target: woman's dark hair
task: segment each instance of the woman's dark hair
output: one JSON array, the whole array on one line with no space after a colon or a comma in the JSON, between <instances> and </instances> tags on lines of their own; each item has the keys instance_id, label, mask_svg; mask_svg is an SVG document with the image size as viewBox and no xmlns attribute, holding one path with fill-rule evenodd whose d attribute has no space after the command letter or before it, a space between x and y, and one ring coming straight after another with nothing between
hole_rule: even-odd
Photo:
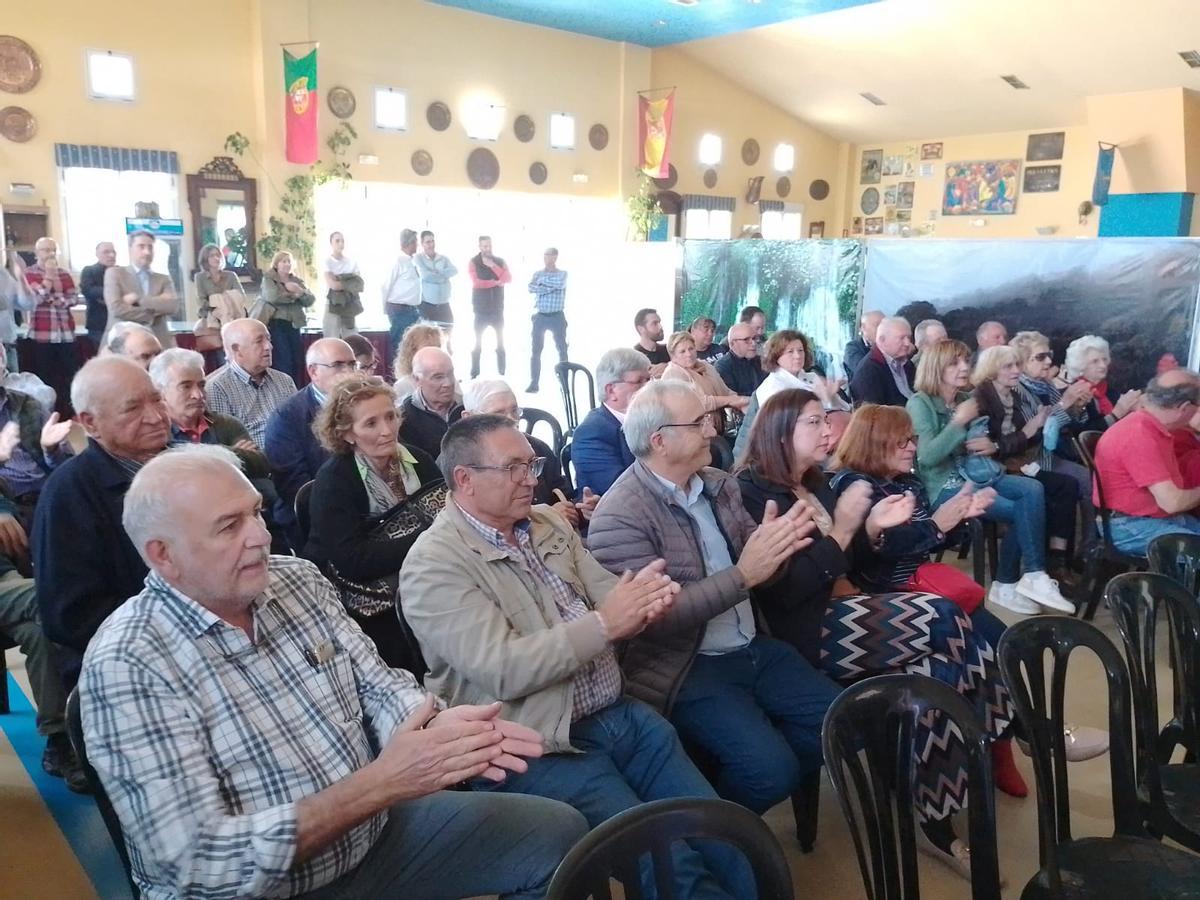
<instances>
[{"instance_id":1,"label":"woman's dark hair","mask_svg":"<svg viewBox=\"0 0 1200 900\"><path fill-rule=\"evenodd\" d=\"M801 342L805 355L804 365L807 371L816 362L808 339L801 331L790 329L784 329L774 333L767 341L764 351L763 369L768 372L774 371L778 366L778 360L786 351L789 345L795 341Z\"/></svg>"},{"instance_id":2,"label":"woman's dark hair","mask_svg":"<svg viewBox=\"0 0 1200 900\"><path fill-rule=\"evenodd\" d=\"M816 395L805 389L787 389L774 394L761 408L755 418L744 454L737 464L736 471L749 469L773 484L794 485L798 480L794 471L796 463L793 436L796 425L806 406L814 402L820 402Z\"/></svg>"}]
</instances>

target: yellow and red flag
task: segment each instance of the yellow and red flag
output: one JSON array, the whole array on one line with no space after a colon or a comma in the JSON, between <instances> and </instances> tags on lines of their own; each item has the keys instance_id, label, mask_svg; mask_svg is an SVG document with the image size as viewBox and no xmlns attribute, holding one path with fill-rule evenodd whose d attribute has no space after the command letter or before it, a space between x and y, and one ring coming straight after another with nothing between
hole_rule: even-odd
<instances>
[{"instance_id":1,"label":"yellow and red flag","mask_svg":"<svg viewBox=\"0 0 1200 900\"><path fill-rule=\"evenodd\" d=\"M293 163L310 164L318 160L317 110L319 105L317 97L317 51L315 47L303 57L295 57L284 48L284 63L286 142L286 160Z\"/></svg>"},{"instance_id":2,"label":"yellow and red flag","mask_svg":"<svg viewBox=\"0 0 1200 900\"><path fill-rule=\"evenodd\" d=\"M656 100L649 100L645 95L639 95L639 132L639 169L648 176L660 179L669 175L669 149L675 97L675 92L673 88L666 97Z\"/></svg>"}]
</instances>

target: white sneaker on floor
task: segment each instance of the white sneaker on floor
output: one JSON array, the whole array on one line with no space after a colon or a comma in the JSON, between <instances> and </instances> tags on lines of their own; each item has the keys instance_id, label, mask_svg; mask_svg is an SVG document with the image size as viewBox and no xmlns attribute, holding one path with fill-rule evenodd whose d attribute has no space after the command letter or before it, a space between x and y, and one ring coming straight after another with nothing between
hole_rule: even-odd
<instances>
[{"instance_id":1,"label":"white sneaker on floor","mask_svg":"<svg viewBox=\"0 0 1200 900\"><path fill-rule=\"evenodd\" d=\"M1037 572L1028 572L1016 583L1016 591L1043 607L1071 615L1075 615L1076 607L1059 592L1057 582L1052 579L1043 571Z\"/></svg>"},{"instance_id":2,"label":"white sneaker on floor","mask_svg":"<svg viewBox=\"0 0 1200 900\"><path fill-rule=\"evenodd\" d=\"M993 581L990 587L986 600L988 606L998 606L1023 615L1040 614L1041 608L1036 603L1018 594L1016 584Z\"/></svg>"},{"instance_id":3,"label":"white sneaker on floor","mask_svg":"<svg viewBox=\"0 0 1200 900\"><path fill-rule=\"evenodd\" d=\"M1104 730L1088 726L1078 726L1067 723L1064 729L1065 753L1068 762L1078 762L1093 759L1106 753L1109 747L1109 733ZM1027 757L1032 755L1031 747L1025 740L1017 739L1018 746Z\"/></svg>"}]
</instances>

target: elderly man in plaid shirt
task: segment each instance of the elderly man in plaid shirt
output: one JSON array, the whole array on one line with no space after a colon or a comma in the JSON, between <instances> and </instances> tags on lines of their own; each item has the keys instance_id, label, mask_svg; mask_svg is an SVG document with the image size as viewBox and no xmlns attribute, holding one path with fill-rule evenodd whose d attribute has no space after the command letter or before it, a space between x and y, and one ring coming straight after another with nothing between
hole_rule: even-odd
<instances>
[{"instance_id":1,"label":"elderly man in plaid shirt","mask_svg":"<svg viewBox=\"0 0 1200 900\"><path fill-rule=\"evenodd\" d=\"M200 446L169 451L141 468L124 501L123 526L151 569L143 591L108 618L88 647L79 690L87 751L121 821L138 890L144 898L293 897L319 898L444 897L495 893L522 898L542 897L559 860L587 828L582 816L563 804L540 798L444 790L469 778L502 781L542 753L541 737L531 729L498 718L499 705L445 707L425 692L409 672L387 668L313 565L297 558L268 556L270 538L260 518L261 497L237 468L237 459L225 448Z\"/></svg>"}]
</instances>

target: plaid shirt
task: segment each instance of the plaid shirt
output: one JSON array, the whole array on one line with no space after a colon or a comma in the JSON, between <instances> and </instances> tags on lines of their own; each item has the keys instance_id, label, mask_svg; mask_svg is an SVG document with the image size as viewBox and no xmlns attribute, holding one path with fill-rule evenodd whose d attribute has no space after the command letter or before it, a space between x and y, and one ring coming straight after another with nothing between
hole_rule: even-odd
<instances>
[{"instance_id":1,"label":"plaid shirt","mask_svg":"<svg viewBox=\"0 0 1200 900\"><path fill-rule=\"evenodd\" d=\"M423 702L426 693L407 671L386 668L371 643L347 615L333 589L310 562L290 557L271 557L269 586L252 609L255 640L149 574L145 588L105 621L87 648L80 683L82 717L89 758L100 776L122 824L136 882L144 898L286 897L323 886L356 867L380 835L388 814L382 812L356 826L303 864L294 865L298 828L297 801L325 789L367 765L400 724Z\"/></svg>"},{"instance_id":2,"label":"plaid shirt","mask_svg":"<svg viewBox=\"0 0 1200 900\"><path fill-rule=\"evenodd\" d=\"M69 308L79 300L76 286L69 272L61 270L54 276L50 276L39 266L30 266L25 273L26 280L36 297L36 305L30 314L28 337L36 341L46 343L74 343L76 324Z\"/></svg>"},{"instance_id":3,"label":"plaid shirt","mask_svg":"<svg viewBox=\"0 0 1200 900\"><path fill-rule=\"evenodd\" d=\"M569 585L551 571L538 556L533 546L529 519L517 523L514 529L518 545L516 553L505 539L503 533L471 516L460 507L463 517L489 544L523 567L551 589L560 615L565 622L573 621L595 613L582 598L575 594ZM577 721L614 703L622 694L622 678L611 644L606 650L577 671L573 679L573 704L572 721Z\"/></svg>"},{"instance_id":4,"label":"plaid shirt","mask_svg":"<svg viewBox=\"0 0 1200 900\"><path fill-rule=\"evenodd\" d=\"M267 368L257 383L235 362L231 361L207 378L206 393L209 411L237 418L246 428L252 441L259 447L265 446L266 423L272 413L285 401L298 391L291 376L272 368Z\"/></svg>"},{"instance_id":5,"label":"plaid shirt","mask_svg":"<svg viewBox=\"0 0 1200 900\"><path fill-rule=\"evenodd\" d=\"M542 270L534 274L529 286L529 291L535 295L535 310L540 313L555 313L564 311L567 273L562 270L547 271Z\"/></svg>"}]
</instances>

